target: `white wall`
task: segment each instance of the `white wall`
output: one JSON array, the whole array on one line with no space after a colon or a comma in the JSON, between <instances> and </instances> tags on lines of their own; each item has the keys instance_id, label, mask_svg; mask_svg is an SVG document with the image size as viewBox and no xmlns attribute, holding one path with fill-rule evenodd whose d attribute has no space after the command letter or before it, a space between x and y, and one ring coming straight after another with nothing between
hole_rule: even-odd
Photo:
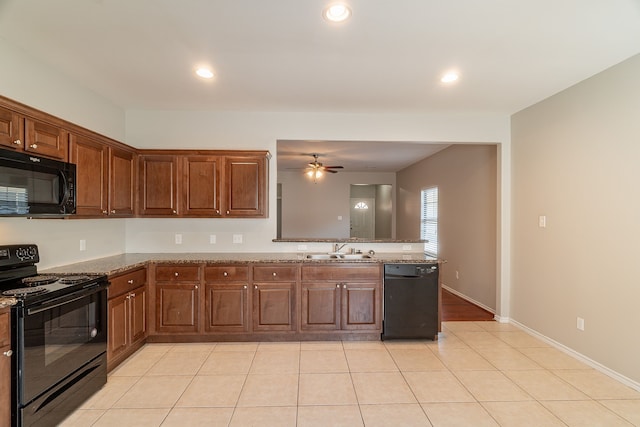
<instances>
[{"instance_id":1,"label":"white wall","mask_svg":"<svg viewBox=\"0 0 640 427\"><path fill-rule=\"evenodd\" d=\"M511 318L640 383L640 341L638 337L640 289L640 198L638 194L640 172L640 54L628 60L516 114L512 117L513 204ZM585 331L576 329L576 317L585 318ZM538 228L539 215L547 216L547 228Z\"/></svg>"},{"instance_id":2,"label":"white wall","mask_svg":"<svg viewBox=\"0 0 640 427\"><path fill-rule=\"evenodd\" d=\"M398 238L404 238L406 234L412 234L420 229L421 189L438 186L438 258L447 260L441 271L441 279L444 285L458 292L489 309L496 310L497 258L497 176L496 145L453 145L399 172L397 176L398 198Z\"/></svg>"},{"instance_id":3,"label":"white wall","mask_svg":"<svg viewBox=\"0 0 640 427\"><path fill-rule=\"evenodd\" d=\"M137 111L127 111L126 143L139 148L248 149L269 150L273 156L270 167L269 218L257 220L197 219L190 220L136 219L127 220L127 252L246 251L289 251L297 249L297 245L270 242L276 235L276 200L277 196L276 143L279 139L299 140L312 139L322 140L387 141L453 143L462 141L495 143L502 142L508 144L509 132L508 118L502 115L384 114L223 112L163 111ZM223 235L223 243L212 245L208 244L209 234ZM244 244L230 244L233 234L243 234ZM174 233L183 233L183 245L174 245Z\"/></svg>"},{"instance_id":4,"label":"white wall","mask_svg":"<svg viewBox=\"0 0 640 427\"><path fill-rule=\"evenodd\" d=\"M124 111L94 93L79 87L71 80L42 64L34 61L17 48L10 46L0 39L0 94L6 97L66 120L119 140L124 140L125 122ZM125 220L28 220L24 218L0 218L0 244L34 243L39 245L42 261L38 268L45 268L125 252ZM78 247L80 238L87 241L87 250L81 252Z\"/></svg>"}]
</instances>

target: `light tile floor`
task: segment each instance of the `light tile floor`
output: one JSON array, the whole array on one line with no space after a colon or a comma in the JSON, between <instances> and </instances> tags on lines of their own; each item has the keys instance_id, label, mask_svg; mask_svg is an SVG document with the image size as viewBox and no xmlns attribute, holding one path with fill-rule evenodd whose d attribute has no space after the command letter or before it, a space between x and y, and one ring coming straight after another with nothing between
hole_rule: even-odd
<instances>
[{"instance_id":1,"label":"light tile floor","mask_svg":"<svg viewBox=\"0 0 640 427\"><path fill-rule=\"evenodd\" d=\"M164 426L190 427L195 426L438 426L640 426L640 393L612 379L511 325L492 322L445 322L439 341L249 343L151 344L144 347L109 375L107 385L64 422L64 427L77 426Z\"/></svg>"}]
</instances>

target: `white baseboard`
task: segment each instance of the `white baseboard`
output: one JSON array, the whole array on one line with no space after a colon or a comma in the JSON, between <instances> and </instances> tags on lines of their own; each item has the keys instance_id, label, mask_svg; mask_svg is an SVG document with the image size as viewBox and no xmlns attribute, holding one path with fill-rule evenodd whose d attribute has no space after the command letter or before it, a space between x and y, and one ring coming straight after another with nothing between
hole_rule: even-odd
<instances>
[{"instance_id":1,"label":"white baseboard","mask_svg":"<svg viewBox=\"0 0 640 427\"><path fill-rule=\"evenodd\" d=\"M552 339L547 337L528 327L510 318L508 323L510 323L531 335L547 343L565 353L592 367L598 371L640 392L640 383L633 380L605 366L570 348Z\"/></svg>"},{"instance_id":2,"label":"white baseboard","mask_svg":"<svg viewBox=\"0 0 640 427\"><path fill-rule=\"evenodd\" d=\"M455 295L475 305L480 307L489 312L495 315L495 310L463 294L456 290L451 288L444 284L442 284L442 288L443 288Z\"/></svg>"}]
</instances>

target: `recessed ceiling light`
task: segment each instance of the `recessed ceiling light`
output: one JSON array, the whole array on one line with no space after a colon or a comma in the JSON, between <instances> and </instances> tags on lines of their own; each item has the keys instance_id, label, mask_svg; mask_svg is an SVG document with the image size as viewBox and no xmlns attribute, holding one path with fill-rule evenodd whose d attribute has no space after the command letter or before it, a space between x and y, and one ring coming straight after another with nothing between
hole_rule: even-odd
<instances>
[{"instance_id":1,"label":"recessed ceiling light","mask_svg":"<svg viewBox=\"0 0 640 427\"><path fill-rule=\"evenodd\" d=\"M212 71L208 68L204 67L201 67L196 69L195 73L199 76L206 79L210 79L213 78L214 75Z\"/></svg>"},{"instance_id":2,"label":"recessed ceiling light","mask_svg":"<svg viewBox=\"0 0 640 427\"><path fill-rule=\"evenodd\" d=\"M451 83L456 81L459 79L459 75L457 72L451 71L453 72L448 72L443 75L441 79L441 82L446 83Z\"/></svg>"},{"instance_id":3,"label":"recessed ceiling light","mask_svg":"<svg viewBox=\"0 0 640 427\"><path fill-rule=\"evenodd\" d=\"M323 13L323 17L327 20L331 22L342 22L348 19L351 15L351 10L346 4L342 3L335 3L324 9Z\"/></svg>"}]
</instances>

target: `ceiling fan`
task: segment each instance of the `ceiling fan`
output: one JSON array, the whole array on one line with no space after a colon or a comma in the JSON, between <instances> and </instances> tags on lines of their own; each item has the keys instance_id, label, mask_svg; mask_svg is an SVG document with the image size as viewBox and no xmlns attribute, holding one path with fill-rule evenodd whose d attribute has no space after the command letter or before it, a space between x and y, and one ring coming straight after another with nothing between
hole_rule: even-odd
<instances>
[{"instance_id":1,"label":"ceiling fan","mask_svg":"<svg viewBox=\"0 0 640 427\"><path fill-rule=\"evenodd\" d=\"M333 173L337 173L338 171L333 169L343 169L343 166L324 166L323 163L317 161L319 156L318 154L312 154L314 161L309 163L308 164L308 165L312 172L315 171L319 171Z\"/></svg>"}]
</instances>

